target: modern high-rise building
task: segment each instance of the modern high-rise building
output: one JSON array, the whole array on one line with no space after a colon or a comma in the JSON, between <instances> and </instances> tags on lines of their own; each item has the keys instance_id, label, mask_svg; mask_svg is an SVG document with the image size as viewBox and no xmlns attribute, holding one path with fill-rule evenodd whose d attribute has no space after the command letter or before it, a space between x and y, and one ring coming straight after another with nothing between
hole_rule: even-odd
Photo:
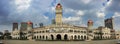
<instances>
[{"instance_id":1,"label":"modern high-rise building","mask_svg":"<svg viewBox=\"0 0 120 44\"><path fill-rule=\"evenodd\" d=\"M22 22L20 28L21 31L27 30L27 22Z\"/></svg>"},{"instance_id":2,"label":"modern high-rise building","mask_svg":"<svg viewBox=\"0 0 120 44\"><path fill-rule=\"evenodd\" d=\"M105 21L105 27L112 29L113 29L113 18L107 18L109 19L105 19L104 23Z\"/></svg>"},{"instance_id":3,"label":"modern high-rise building","mask_svg":"<svg viewBox=\"0 0 120 44\"><path fill-rule=\"evenodd\" d=\"M113 18L107 18L109 19L105 19L105 27L112 29L111 30L111 38L114 39L116 38L115 35L116 37L115 32L115 31L113 27Z\"/></svg>"},{"instance_id":4,"label":"modern high-rise building","mask_svg":"<svg viewBox=\"0 0 120 44\"><path fill-rule=\"evenodd\" d=\"M12 31L15 31L13 30L18 29L18 23L13 23L13 27Z\"/></svg>"},{"instance_id":5,"label":"modern high-rise building","mask_svg":"<svg viewBox=\"0 0 120 44\"><path fill-rule=\"evenodd\" d=\"M45 25L42 23L40 23L39 26L42 27Z\"/></svg>"}]
</instances>

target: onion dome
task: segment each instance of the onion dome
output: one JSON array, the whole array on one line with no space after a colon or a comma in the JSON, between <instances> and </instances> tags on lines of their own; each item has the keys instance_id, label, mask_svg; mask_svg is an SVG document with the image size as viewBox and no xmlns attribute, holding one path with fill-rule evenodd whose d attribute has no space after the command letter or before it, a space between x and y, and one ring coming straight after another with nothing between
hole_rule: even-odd
<instances>
[{"instance_id":1,"label":"onion dome","mask_svg":"<svg viewBox=\"0 0 120 44\"><path fill-rule=\"evenodd\" d=\"M30 21L28 21L27 24L29 25L34 24Z\"/></svg>"},{"instance_id":2,"label":"onion dome","mask_svg":"<svg viewBox=\"0 0 120 44\"><path fill-rule=\"evenodd\" d=\"M60 3L58 3L56 7L59 8L61 8L62 7Z\"/></svg>"},{"instance_id":3,"label":"onion dome","mask_svg":"<svg viewBox=\"0 0 120 44\"><path fill-rule=\"evenodd\" d=\"M92 20L88 20L88 23L93 23L93 21Z\"/></svg>"}]
</instances>

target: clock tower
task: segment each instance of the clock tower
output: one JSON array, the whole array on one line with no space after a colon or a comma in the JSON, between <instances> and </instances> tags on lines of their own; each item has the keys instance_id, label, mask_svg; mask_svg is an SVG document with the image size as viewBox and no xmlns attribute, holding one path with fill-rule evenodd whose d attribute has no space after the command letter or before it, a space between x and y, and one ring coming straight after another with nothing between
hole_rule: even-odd
<instances>
[{"instance_id":1,"label":"clock tower","mask_svg":"<svg viewBox=\"0 0 120 44\"><path fill-rule=\"evenodd\" d=\"M55 9L56 9L56 16L55 20L57 25L63 24L62 23L62 5L59 3L58 3Z\"/></svg>"}]
</instances>

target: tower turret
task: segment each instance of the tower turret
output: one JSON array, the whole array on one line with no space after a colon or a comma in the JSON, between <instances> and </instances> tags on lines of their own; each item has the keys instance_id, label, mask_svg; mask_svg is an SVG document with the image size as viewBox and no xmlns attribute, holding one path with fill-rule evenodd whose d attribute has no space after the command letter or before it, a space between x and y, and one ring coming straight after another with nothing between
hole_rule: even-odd
<instances>
[{"instance_id":1,"label":"tower turret","mask_svg":"<svg viewBox=\"0 0 120 44\"><path fill-rule=\"evenodd\" d=\"M55 20L56 24L62 24L62 6L59 2L56 7L56 19Z\"/></svg>"},{"instance_id":2,"label":"tower turret","mask_svg":"<svg viewBox=\"0 0 120 44\"><path fill-rule=\"evenodd\" d=\"M88 29L92 29L93 27L93 21L92 20L88 20L88 24L87 22Z\"/></svg>"},{"instance_id":3,"label":"tower turret","mask_svg":"<svg viewBox=\"0 0 120 44\"><path fill-rule=\"evenodd\" d=\"M33 27L33 23L30 21L28 21L27 24L27 30L31 30Z\"/></svg>"}]
</instances>

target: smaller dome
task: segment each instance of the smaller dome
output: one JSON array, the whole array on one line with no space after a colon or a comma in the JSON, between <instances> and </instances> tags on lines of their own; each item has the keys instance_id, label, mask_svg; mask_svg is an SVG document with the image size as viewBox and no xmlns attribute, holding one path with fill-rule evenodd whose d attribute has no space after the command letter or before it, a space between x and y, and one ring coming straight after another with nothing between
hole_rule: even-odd
<instances>
[{"instance_id":1,"label":"smaller dome","mask_svg":"<svg viewBox=\"0 0 120 44\"><path fill-rule=\"evenodd\" d=\"M57 5L61 5L59 2Z\"/></svg>"},{"instance_id":2,"label":"smaller dome","mask_svg":"<svg viewBox=\"0 0 120 44\"><path fill-rule=\"evenodd\" d=\"M92 20L88 20L88 23L93 23L93 21Z\"/></svg>"},{"instance_id":3,"label":"smaller dome","mask_svg":"<svg viewBox=\"0 0 120 44\"><path fill-rule=\"evenodd\" d=\"M60 3L58 3L56 7L59 8L61 8L62 7Z\"/></svg>"},{"instance_id":4,"label":"smaller dome","mask_svg":"<svg viewBox=\"0 0 120 44\"><path fill-rule=\"evenodd\" d=\"M27 24L32 25L30 24L34 24L30 21L28 21Z\"/></svg>"}]
</instances>

